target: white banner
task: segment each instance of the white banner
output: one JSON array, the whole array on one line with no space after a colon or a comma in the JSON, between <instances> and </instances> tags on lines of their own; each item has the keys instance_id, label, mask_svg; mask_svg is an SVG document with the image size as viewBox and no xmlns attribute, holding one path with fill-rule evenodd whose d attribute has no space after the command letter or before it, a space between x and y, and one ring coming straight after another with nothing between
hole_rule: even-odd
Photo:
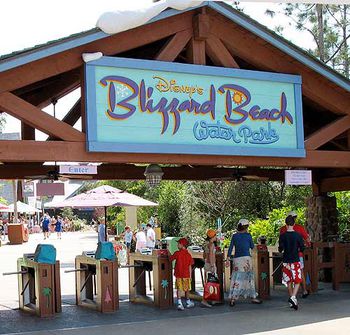
<instances>
[{"instance_id":1,"label":"white banner","mask_svg":"<svg viewBox=\"0 0 350 335\"><path fill-rule=\"evenodd\" d=\"M312 185L312 171L310 170L285 170L285 181L286 185Z\"/></svg>"}]
</instances>

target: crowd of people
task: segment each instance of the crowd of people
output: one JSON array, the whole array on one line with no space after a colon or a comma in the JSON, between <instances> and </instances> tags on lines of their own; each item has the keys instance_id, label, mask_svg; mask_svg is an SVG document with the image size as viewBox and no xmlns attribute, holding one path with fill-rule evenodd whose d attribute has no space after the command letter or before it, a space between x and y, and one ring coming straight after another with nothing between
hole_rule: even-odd
<instances>
[{"instance_id":1,"label":"crowd of people","mask_svg":"<svg viewBox=\"0 0 350 335\"><path fill-rule=\"evenodd\" d=\"M310 246L310 239L304 227L296 224L296 212L289 212L285 220L285 225L280 229L279 247L279 251L283 253L282 274L283 278L282 283L288 287L288 302L290 307L296 310L298 309L298 303L297 296L301 284L303 288L301 298L305 298L309 295L305 281L303 255L304 246ZM232 308L238 299L250 299L251 303L258 304L262 303L256 291L253 265L251 252L254 247L252 236L248 231L249 225L249 220L243 219L238 221L237 232L232 235L228 253L228 258L225 262L227 267L232 265L231 279L229 297L230 301L229 304ZM188 241L186 238L180 238L178 242L178 250L172 255L170 255L170 260L175 261L175 286L177 290L177 300L178 310L184 310L181 296L183 291L186 301L186 307L191 309L194 305L189 298L189 293L191 290L191 279L193 260L191 254L187 251ZM218 250L217 243L217 232L210 228L207 232L206 241L204 248L204 260L205 282L207 282L211 276L217 276L216 259L215 254ZM211 308L214 302L208 301L204 296L201 302L202 306Z\"/></svg>"},{"instance_id":2,"label":"crowd of people","mask_svg":"<svg viewBox=\"0 0 350 335\"><path fill-rule=\"evenodd\" d=\"M228 257L224 261L226 266L232 269L229 294L229 306L234 307L238 299L248 299L254 304L261 304L262 300L258 296L255 286L255 277L252 258L252 251L255 247L249 229L250 222L245 218L238 221L236 232L232 235L228 251ZM303 255L304 246L310 246L310 238L303 226L296 224L296 213L291 211L285 219L285 225L280 229L279 250L283 254L282 271L283 284L288 287L288 303L291 308L298 309L297 293L302 285L301 297L305 298L309 295L305 281ZM189 243L188 238L182 237L178 240L178 251L172 254L169 253L170 260L175 262L174 274L176 279L175 286L177 293L177 305L179 310L193 307L194 303L190 299L192 269L194 261L188 249ZM127 263L130 251L141 252L145 249L152 250L156 245L156 236L153 226L149 223L145 228L141 227L133 232L130 227L126 226L124 231L120 237L127 251ZM206 235L206 241L203 248L204 278L205 284L212 278L217 278L216 253L220 251L217 241L217 232L213 229L208 229ZM211 308L216 302L202 297L201 306ZM181 302L183 295L186 303Z\"/></svg>"},{"instance_id":3,"label":"crowd of people","mask_svg":"<svg viewBox=\"0 0 350 335\"><path fill-rule=\"evenodd\" d=\"M64 219L60 216L59 215L50 217L49 213L45 213L42 218L41 217L40 224L41 228L44 235L44 239L48 239L49 238L51 233L56 233L57 235L57 239L62 239L62 232L66 231L71 231L72 225L72 224L68 218L64 218Z\"/></svg>"}]
</instances>

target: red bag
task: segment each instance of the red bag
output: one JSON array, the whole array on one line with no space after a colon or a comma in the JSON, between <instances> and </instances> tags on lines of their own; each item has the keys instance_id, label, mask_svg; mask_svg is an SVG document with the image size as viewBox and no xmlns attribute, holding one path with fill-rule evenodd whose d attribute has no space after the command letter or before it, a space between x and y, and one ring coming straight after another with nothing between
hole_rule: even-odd
<instances>
[{"instance_id":1,"label":"red bag","mask_svg":"<svg viewBox=\"0 0 350 335\"><path fill-rule=\"evenodd\" d=\"M203 296L204 300L211 301L220 301L221 292L220 291L220 285L219 283L211 282L207 282L204 286L204 292Z\"/></svg>"}]
</instances>

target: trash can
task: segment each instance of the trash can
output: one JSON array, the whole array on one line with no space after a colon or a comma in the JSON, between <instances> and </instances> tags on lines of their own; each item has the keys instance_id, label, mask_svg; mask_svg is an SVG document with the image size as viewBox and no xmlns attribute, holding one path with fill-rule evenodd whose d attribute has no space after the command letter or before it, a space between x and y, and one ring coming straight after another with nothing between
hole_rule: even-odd
<instances>
[{"instance_id":1,"label":"trash can","mask_svg":"<svg viewBox=\"0 0 350 335\"><path fill-rule=\"evenodd\" d=\"M8 224L8 238L11 244L22 244L23 242L29 240L25 238L24 224L18 224L10 223L12 224Z\"/></svg>"}]
</instances>

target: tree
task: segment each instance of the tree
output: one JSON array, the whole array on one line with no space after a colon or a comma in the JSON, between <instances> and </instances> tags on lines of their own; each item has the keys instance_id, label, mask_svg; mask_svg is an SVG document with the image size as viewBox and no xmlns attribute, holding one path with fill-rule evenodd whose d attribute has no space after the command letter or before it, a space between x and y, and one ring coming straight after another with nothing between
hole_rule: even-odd
<instances>
[{"instance_id":1,"label":"tree","mask_svg":"<svg viewBox=\"0 0 350 335\"><path fill-rule=\"evenodd\" d=\"M316 44L316 49L309 49L310 53L348 78L349 78L350 58L349 42L350 34L350 5L304 4L287 4L284 8L285 15L289 18L297 30L310 32Z\"/></svg>"}]
</instances>

